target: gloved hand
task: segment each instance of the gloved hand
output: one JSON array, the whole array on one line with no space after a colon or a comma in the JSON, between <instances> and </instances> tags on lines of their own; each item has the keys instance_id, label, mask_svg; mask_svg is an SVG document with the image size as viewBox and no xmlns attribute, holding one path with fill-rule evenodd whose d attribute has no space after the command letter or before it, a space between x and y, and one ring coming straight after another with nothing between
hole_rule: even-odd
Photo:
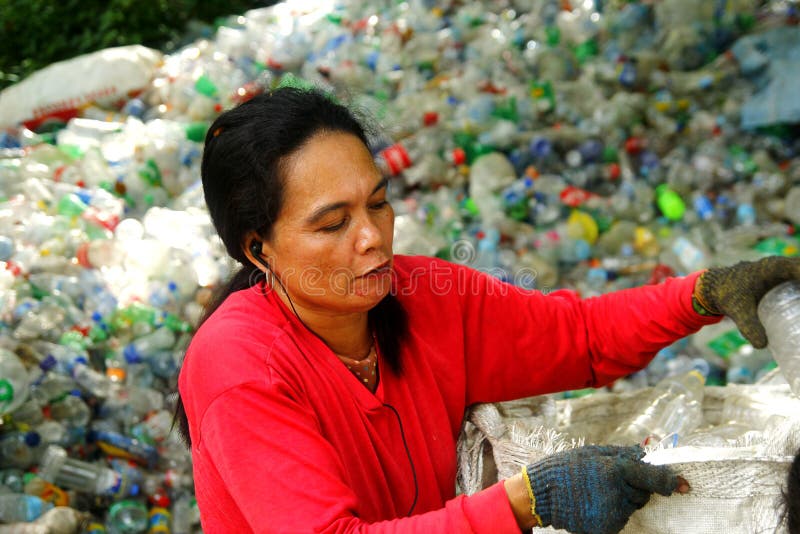
<instances>
[{"instance_id":1,"label":"gloved hand","mask_svg":"<svg viewBox=\"0 0 800 534\"><path fill-rule=\"evenodd\" d=\"M781 283L792 280L800 280L800 257L793 258L773 256L751 262L747 261L740 262L732 266L709 269L698 278L694 291L694 295L700 305L712 314L725 315L733 320L744 337L756 348L764 348L767 344L766 332L757 315L757 305L766 292Z\"/></svg>"},{"instance_id":2,"label":"gloved hand","mask_svg":"<svg viewBox=\"0 0 800 534\"><path fill-rule=\"evenodd\" d=\"M679 482L688 490L688 484L677 476L666 466L655 466L641 462L644 452L639 446L586 446L552 455L525 468L534 498L534 510L541 520L542 526L551 526L575 533L610 534L622 530L633 512L645 505L654 491L664 495L669 495L678 488Z\"/></svg>"}]
</instances>

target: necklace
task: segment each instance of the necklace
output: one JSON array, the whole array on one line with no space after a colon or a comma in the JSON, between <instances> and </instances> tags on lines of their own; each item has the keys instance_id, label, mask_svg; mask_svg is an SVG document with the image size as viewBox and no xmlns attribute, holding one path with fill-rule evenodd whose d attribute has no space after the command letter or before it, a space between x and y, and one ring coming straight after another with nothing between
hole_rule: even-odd
<instances>
[{"instance_id":1,"label":"necklace","mask_svg":"<svg viewBox=\"0 0 800 534\"><path fill-rule=\"evenodd\" d=\"M373 392L377 383L377 355L375 339L373 335L373 339L368 354L364 357L358 360L336 353L336 355L358 379L368 387Z\"/></svg>"}]
</instances>

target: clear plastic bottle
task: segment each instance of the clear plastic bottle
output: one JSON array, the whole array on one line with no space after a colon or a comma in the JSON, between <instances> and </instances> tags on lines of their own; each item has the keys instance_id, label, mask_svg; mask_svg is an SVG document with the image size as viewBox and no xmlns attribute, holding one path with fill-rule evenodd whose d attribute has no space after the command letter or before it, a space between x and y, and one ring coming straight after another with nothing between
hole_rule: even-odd
<instances>
[{"instance_id":1,"label":"clear plastic bottle","mask_svg":"<svg viewBox=\"0 0 800 534\"><path fill-rule=\"evenodd\" d=\"M81 397L80 391L74 390L65 396L51 403L49 407L51 417L55 420L74 427L83 427L87 425L91 417L91 409Z\"/></svg>"},{"instance_id":2,"label":"clear plastic bottle","mask_svg":"<svg viewBox=\"0 0 800 534\"><path fill-rule=\"evenodd\" d=\"M766 330L768 341L768 347L794 394L800 396L800 282L793 281L781 284L771 290L763 297L758 306L758 315Z\"/></svg>"},{"instance_id":3,"label":"clear plastic bottle","mask_svg":"<svg viewBox=\"0 0 800 534\"><path fill-rule=\"evenodd\" d=\"M5 414L11 412L24 403L28 396L29 392L29 375L27 370L17 355L6 349L0 348L0 414Z\"/></svg>"},{"instance_id":4,"label":"clear plastic bottle","mask_svg":"<svg viewBox=\"0 0 800 534\"><path fill-rule=\"evenodd\" d=\"M39 473L42 478L60 487L71 489L97 495L120 497L135 495L139 494L139 487L121 474L107 467L97 464L87 462L68 457L65 449L55 445L50 445L43 455L39 469Z\"/></svg>"},{"instance_id":5,"label":"clear plastic bottle","mask_svg":"<svg viewBox=\"0 0 800 534\"><path fill-rule=\"evenodd\" d=\"M762 371L772 360L772 354L767 350L761 350L755 349L749 344L744 344L737 350L729 355L728 360L728 368L726 372L726 379L727 383L734 383L747 384L755 382L757 377L761 375Z\"/></svg>"},{"instance_id":6,"label":"clear plastic bottle","mask_svg":"<svg viewBox=\"0 0 800 534\"><path fill-rule=\"evenodd\" d=\"M4 467L13 467L21 469L26 469L35 464L41 454L41 436L35 431L22 432L17 431L4 434L0 440L0 464Z\"/></svg>"},{"instance_id":7,"label":"clear plastic bottle","mask_svg":"<svg viewBox=\"0 0 800 534\"><path fill-rule=\"evenodd\" d=\"M124 357L130 361L141 360L157 351L172 348L175 343L175 334L168 328L162 327L144 336L141 336L125 347L124 352Z\"/></svg>"},{"instance_id":8,"label":"clear plastic bottle","mask_svg":"<svg viewBox=\"0 0 800 534\"><path fill-rule=\"evenodd\" d=\"M127 499L114 503L109 509L106 524L108 534L134 534L143 533L147 530L149 523L149 517L148 510L145 504L135 500Z\"/></svg>"},{"instance_id":9,"label":"clear plastic bottle","mask_svg":"<svg viewBox=\"0 0 800 534\"><path fill-rule=\"evenodd\" d=\"M0 521L7 523L28 522L33 521L52 508L53 504L42 500L41 498L32 495L20 494L5 494L0 496Z\"/></svg>"},{"instance_id":10,"label":"clear plastic bottle","mask_svg":"<svg viewBox=\"0 0 800 534\"><path fill-rule=\"evenodd\" d=\"M2 492L7 492L22 493L25 485L25 478L26 474L23 470L14 468L5 468L0 471L0 484L5 488Z\"/></svg>"},{"instance_id":11,"label":"clear plastic bottle","mask_svg":"<svg viewBox=\"0 0 800 534\"><path fill-rule=\"evenodd\" d=\"M785 217L795 224L800 225L800 186L795 186L790 189L786 195L784 203L784 211Z\"/></svg>"},{"instance_id":12,"label":"clear plastic bottle","mask_svg":"<svg viewBox=\"0 0 800 534\"><path fill-rule=\"evenodd\" d=\"M628 445L654 440L659 441L671 434L675 434L680 438L686 436L703 422L702 404L704 393L705 377L699 372L694 370L684 374L665 378L654 387L652 396L648 405L643 407L643 411L629 420L622 423L609 437L608 442L613 444Z\"/></svg>"},{"instance_id":13,"label":"clear plastic bottle","mask_svg":"<svg viewBox=\"0 0 800 534\"><path fill-rule=\"evenodd\" d=\"M445 139L441 132L435 128L426 128L413 135L387 147L379 152L376 163L383 173L390 176L396 176L404 172L408 169L420 163L426 154L433 154L443 148Z\"/></svg>"}]
</instances>

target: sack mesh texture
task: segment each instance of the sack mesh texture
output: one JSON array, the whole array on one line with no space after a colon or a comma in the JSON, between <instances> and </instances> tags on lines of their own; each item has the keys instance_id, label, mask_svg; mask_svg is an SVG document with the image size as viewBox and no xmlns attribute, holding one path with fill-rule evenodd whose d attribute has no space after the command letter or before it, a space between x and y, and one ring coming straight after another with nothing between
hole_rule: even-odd
<instances>
[{"instance_id":1,"label":"sack mesh texture","mask_svg":"<svg viewBox=\"0 0 800 534\"><path fill-rule=\"evenodd\" d=\"M726 404L747 407L749 413L738 412L752 430L722 446L648 447L645 461L656 464L668 464L691 484L689 494L664 497L654 494L645 507L633 514L623 532L630 534L722 533L727 534L787 533L783 518L782 493L794 454L800 447L800 398L793 396L786 385L760 385L734 385L704 388L703 411L706 431L724 425L723 410ZM520 472L521 467L556 452L588 444L601 444L619 424L640 413L647 406L652 387L624 393L599 393L582 398L557 400L552 396L543 396L502 403L475 405L469 410L458 447L459 464L458 483L460 493L471 494ZM533 532L560 532L550 527Z\"/></svg>"}]
</instances>

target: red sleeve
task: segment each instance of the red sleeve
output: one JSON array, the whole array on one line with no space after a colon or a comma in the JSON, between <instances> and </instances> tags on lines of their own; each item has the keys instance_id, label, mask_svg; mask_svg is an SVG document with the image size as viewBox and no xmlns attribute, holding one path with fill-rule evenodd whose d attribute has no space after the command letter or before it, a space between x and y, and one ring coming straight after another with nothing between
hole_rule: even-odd
<instances>
[{"instance_id":1,"label":"red sleeve","mask_svg":"<svg viewBox=\"0 0 800 534\"><path fill-rule=\"evenodd\" d=\"M469 497L459 496L447 502L444 508L406 518L369 524L354 515L356 496L344 481L339 455L322 436L312 413L277 379L268 383L252 382L230 389L213 401L203 416L200 446L223 480L228 491L254 532L309 532L340 533L360 532L389 533L442 532L465 533L519 533L502 482Z\"/></svg>"},{"instance_id":2,"label":"red sleeve","mask_svg":"<svg viewBox=\"0 0 800 534\"><path fill-rule=\"evenodd\" d=\"M582 300L573 292L561 290L549 294L521 289L469 268L469 289L462 298L467 374L467 403L492 402L587 387L598 387L645 367L659 350L711 323L718 322L719 317L702 317L691 308L691 296L698 273L681 278L671 278L660 284L622 290Z\"/></svg>"}]
</instances>

